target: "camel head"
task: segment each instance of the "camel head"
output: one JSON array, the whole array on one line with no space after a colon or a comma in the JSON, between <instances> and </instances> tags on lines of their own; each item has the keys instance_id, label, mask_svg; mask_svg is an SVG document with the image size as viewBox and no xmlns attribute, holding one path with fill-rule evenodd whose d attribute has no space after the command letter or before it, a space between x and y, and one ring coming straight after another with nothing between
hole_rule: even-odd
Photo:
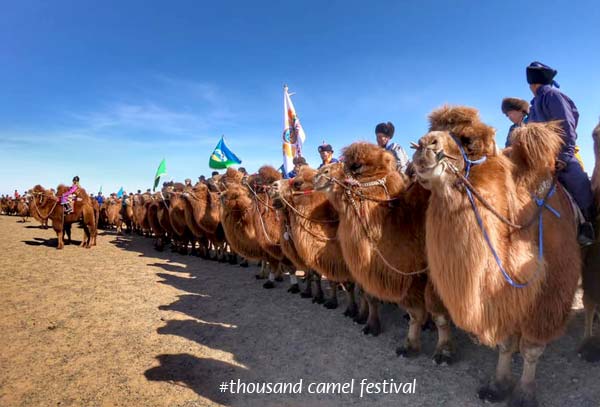
<instances>
[{"instance_id":1,"label":"camel head","mask_svg":"<svg viewBox=\"0 0 600 407\"><path fill-rule=\"evenodd\" d=\"M314 181L317 171L307 166L302 167L297 176L291 179L281 179L273 182L269 191L269 195L273 200L273 206L279 209L285 207L282 198L289 203L302 205L302 201L309 199L314 191Z\"/></svg>"},{"instance_id":2,"label":"camel head","mask_svg":"<svg viewBox=\"0 0 600 407\"><path fill-rule=\"evenodd\" d=\"M475 109L467 107L453 107L445 106L430 114L430 131L420 139L418 145L412 145L416 150L413 156L413 164L419 182L427 189L431 189L434 183L454 182L456 176L453 171L462 172L466 166L461 150L471 160L477 160L483 157L496 156L498 152L494 138L495 133L494 129L481 122Z\"/></svg>"},{"instance_id":3,"label":"camel head","mask_svg":"<svg viewBox=\"0 0 600 407\"><path fill-rule=\"evenodd\" d=\"M34 199L37 206L42 207L49 203L54 204L55 198L51 191L44 188L38 184L31 189L31 194Z\"/></svg>"},{"instance_id":4,"label":"camel head","mask_svg":"<svg viewBox=\"0 0 600 407\"><path fill-rule=\"evenodd\" d=\"M329 164L322 167L316 173L313 181L315 190L326 192L331 192L335 184L334 180L343 179L344 175L344 165L341 161L337 163Z\"/></svg>"}]
</instances>

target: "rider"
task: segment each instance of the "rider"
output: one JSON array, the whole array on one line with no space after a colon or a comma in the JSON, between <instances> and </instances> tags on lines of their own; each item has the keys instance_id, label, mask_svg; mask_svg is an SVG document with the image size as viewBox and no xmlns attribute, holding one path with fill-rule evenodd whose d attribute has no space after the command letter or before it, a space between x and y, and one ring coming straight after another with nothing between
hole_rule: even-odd
<instances>
[{"instance_id":1,"label":"rider","mask_svg":"<svg viewBox=\"0 0 600 407\"><path fill-rule=\"evenodd\" d=\"M73 212L73 207L69 201L69 197L75 193L79 188L80 187L79 182L80 180L78 176L76 176L72 179L73 184L70 189L61 196L60 201L61 205L63 205L65 212L66 216L67 215Z\"/></svg>"},{"instance_id":2,"label":"rider","mask_svg":"<svg viewBox=\"0 0 600 407\"><path fill-rule=\"evenodd\" d=\"M289 178L288 179L296 177L303 166L308 166L306 159L303 157L299 156L293 158L293 162L294 166L293 170L288 173L285 178Z\"/></svg>"},{"instance_id":3,"label":"rider","mask_svg":"<svg viewBox=\"0 0 600 407\"><path fill-rule=\"evenodd\" d=\"M336 163L339 161L337 159L333 157L333 152L334 152L332 147L330 144L326 144L324 143L318 147L318 151L323 162L319 165L319 169L324 166L329 164Z\"/></svg>"},{"instance_id":4,"label":"rider","mask_svg":"<svg viewBox=\"0 0 600 407\"><path fill-rule=\"evenodd\" d=\"M409 162L407 154L399 144L390 142L394 135L395 129L394 125L390 122L385 123L380 123L376 126L375 131L377 143L380 147L385 149L393 154L397 163L397 170L403 173L406 171Z\"/></svg>"},{"instance_id":5,"label":"rider","mask_svg":"<svg viewBox=\"0 0 600 407\"><path fill-rule=\"evenodd\" d=\"M579 115L577 108L573 101L558 89L559 85L554 81L557 71L550 67L539 62L533 62L526 69L526 76L529 87L534 96L531 103L529 122L547 122L559 120L563 131L562 136L564 143L556 162L556 170L559 181L570 193L578 205L585 220L578 228L578 242L583 246L588 246L594 243L594 230L591 222L594 218L594 204L590 180L575 156L577 134L576 129L578 123Z\"/></svg>"},{"instance_id":6,"label":"rider","mask_svg":"<svg viewBox=\"0 0 600 407\"><path fill-rule=\"evenodd\" d=\"M510 137L515 128L517 128L528 122L529 107L529 103L523 99L515 98L505 98L502 102L501 107L502 113L506 115L509 120L513 123L509 129L509 130L505 144L505 148L508 148L511 144Z\"/></svg>"}]
</instances>

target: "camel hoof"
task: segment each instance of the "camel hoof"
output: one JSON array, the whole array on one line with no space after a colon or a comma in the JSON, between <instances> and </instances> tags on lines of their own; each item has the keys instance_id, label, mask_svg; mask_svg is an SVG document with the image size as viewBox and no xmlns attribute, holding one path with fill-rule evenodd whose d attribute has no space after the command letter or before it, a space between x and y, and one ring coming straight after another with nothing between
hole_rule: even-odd
<instances>
[{"instance_id":1,"label":"camel hoof","mask_svg":"<svg viewBox=\"0 0 600 407\"><path fill-rule=\"evenodd\" d=\"M313 298L312 303L322 304L326 301L325 300L322 295L321 296L317 296Z\"/></svg>"},{"instance_id":2,"label":"camel hoof","mask_svg":"<svg viewBox=\"0 0 600 407\"><path fill-rule=\"evenodd\" d=\"M579 348L578 353L579 357L580 357L587 362L595 363L600 361L600 337L592 337L587 339L583 342Z\"/></svg>"},{"instance_id":3,"label":"camel hoof","mask_svg":"<svg viewBox=\"0 0 600 407\"><path fill-rule=\"evenodd\" d=\"M353 318L353 320L356 316L358 312L357 307L355 306L349 305L346 309L343 314L346 317Z\"/></svg>"},{"instance_id":4,"label":"camel hoof","mask_svg":"<svg viewBox=\"0 0 600 407\"><path fill-rule=\"evenodd\" d=\"M361 325L366 323L368 318L367 317L366 315L361 315L359 314L352 320L356 323Z\"/></svg>"},{"instance_id":5,"label":"camel hoof","mask_svg":"<svg viewBox=\"0 0 600 407\"><path fill-rule=\"evenodd\" d=\"M300 289L298 284L293 284L288 288L287 292L292 294L296 294L300 292Z\"/></svg>"},{"instance_id":6,"label":"camel hoof","mask_svg":"<svg viewBox=\"0 0 600 407\"><path fill-rule=\"evenodd\" d=\"M245 268L249 267L248 261L244 261L240 263L239 266Z\"/></svg>"},{"instance_id":7,"label":"camel hoof","mask_svg":"<svg viewBox=\"0 0 600 407\"><path fill-rule=\"evenodd\" d=\"M509 407L538 407L538 402L536 398L535 393L529 392L524 391L521 387L517 387L513 392L510 397L509 401L507 403Z\"/></svg>"},{"instance_id":8,"label":"camel hoof","mask_svg":"<svg viewBox=\"0 0 600 407\"><path fill-rule=\"evenodd\" d=\"M338 306L338 301L328 300L323 304L325 308L330 309L336 309Z\"/></svg>"},{"instance_id":9,"label":"camel hoof","mask_svg":"<svg viewBox=\"0 0 600 407\"><path fill-rule=\"evenodd\" d=\"M284 278L280 276L276 276L274 280L277 282L283 282L284 280Z\"/></svg>"},{"instance_id":10,"label":"camel hoof","mask_svg":"<svg viewBox=\"0 0 600 407\"><path fill-rule=\"evenodd\" d=\"M378 336L381 332L381 328L379 324L377 323L375 324L367 324L362 330L363 334L366 335Z\"/></svg>"},{"instance_id":11,"label":"camel hoof","mask_svg":"<svg viewBox=\"0 0 600 407\"><path fill-rule=\"evenodd\" d=\"M308 292L302 292L300 296L302 297L300 298L312 298L312 294Z\"/></svg>"},{"instance_id":12,"label":"camel hoof","mask_svg":"<svg viewBox=\"0 0 600 407\"><path fill-rule=\"evenodd\" d=\"M495 380L492 380L487 383L478 389L478 397L482 400L493 403L497 403L506 400L512 391L513 385L511 382L502 383Z\"/></svg>"},{"instance_id":13,"label":"camel hoof","mask_svg":"<svg viewBox=\"0 0 600 407\"><path fill-rule=\"evenodd\" d=\"M258 280L264 279L267 278L259 274L257 274L256 273L255 278Z\"/></svg>"},{"instance_id":14,"label":"camel hoof","mask_svg":"<svg viewBox=\"0 0 600 407\"><path fill-rule=\"evenodd\" d=\"M414 348L403 345L403 346L398 347L396 350L396 355L399 357L408 358L412 358L418 356L420 352Z\"/></svg>"},{"instance_id":15,"label":"camel hoof","mask_svg":"<svg viewBox=\"0 0 600 407\"><path fill-rule=\"evenodd\" d=\"M267 289L271 289L275 288L275 286L274 282L269 280L263 284L263 288Z\"/></svg>"},{"instance_id":16,"label":"camel hoof","mask_svg":"<svg viewBox=\"0 0 600 407\"><path fill-rule=\"evenodd\" d=\"M437 351L433 356L433 360L434 362L437 366L450 365L454 362L454 355L452 351L448 349L443 349L445 350Z\"/></svg>"}]
</instances>

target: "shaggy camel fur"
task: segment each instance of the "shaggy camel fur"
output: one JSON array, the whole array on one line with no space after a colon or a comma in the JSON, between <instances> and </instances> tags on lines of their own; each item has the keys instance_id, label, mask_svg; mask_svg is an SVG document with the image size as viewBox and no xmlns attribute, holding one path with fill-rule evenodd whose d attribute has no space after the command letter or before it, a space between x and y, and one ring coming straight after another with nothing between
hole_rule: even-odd
<instances>
[{"instance_id":1,"label":"shaggy camel fur","mask_svg":"<svg viewBox=\"0 0 600 407\"><path fill-rule=\"evenodd\" d=\"M66 215L64 212L64 207L59 203L59 198L50 191L46 190L40 185L36 185L32 191L31 211L35 214L35 218L43 221L52 220L52 226L56 233L58 240L57 249L64 249L64 234L66 233L70 244L71 240L71 225L83 219L84 238L81 243L80 247L89 248L96 244L96 239L97 233L95 215L91 200L83 188L80 188L75 192L76 198L73 203L73 213ZM69 188L63 185L58 185L57 192L58 196L66 192Z\"/></svg>"},{"instance_id":2,"label":"shaggy camel fur","mask_svg":"<svg viewBox=\"0 0 600 407\"><path fill-rule=\"evenodd\" d=\"M173 234L173 239L175 240L177 248L180 254L187 254L188 245L191 241L192 244L192 251L195 251L195 240L193 235L186 223L186 217L185 212L187 204L186 203L182 196L184 185L180 183L176 183L170 189L162 194L169 200L168 209L168 213Z\"/></svg>"},{"instance_id":3,"label":"shaggy camel fur","mask_svg":"<svg viewBox=\"0 0 600 407\"><path fill-rule=\"evenodd\" d=\"M596 238L596 243L590 247L585 249L583 254L585 261L583 270L582 281L584 292L584 296L583 300L586 312L585 321L584 339L579 351L580 355L586 360L595 362L600 361L600 340L598 336L593 336L593 329L594 317L600 310L600 240L599 242L600 230L600 124L598 124L592 134L594 142L595 166L592 177L592 190L594 195L596 211L596 220L595 224Z\"/></svg>"},{"instance_id":4,"label":"shaggy camel fur","mask_svg":"<svg viewBox=\"0 0 600 407\"><path fill-rule=\"evenodd\" d=\"M344 315L355 318L358 309L355 300L351 274L345 262L337 236L338 222L336 212L323 192L314 191L314 178L317 171L305 166L294 179L276 181L270 193L274 201L274 206L278 208L283 219L281 223L282 248L287 257L291 259L297 268L303 270L312 269L322 276L326 277L330 284L332 295L325 303L325 307L332 309L338 307L337 290L339 283L348 283L350 301Z\"/></svg>"},{"instance_id":5,"label":"shaggy camel fur","mask_svg":"<svg viewBox=\"0 0 600 407\"><path fill-rule=\"evenodd\" d=\"M276 273L279 269L281 258L281 253L273 254L267 250L266 237L261 225L257 223L256 214L258 209L255 205L256 198L250 194L247 184L248 180L244 178L243 174L232 168L228 169L220 181L223 191L221 195L221 210L220 219L228 242L235 252L250 260L266 260L269 264L273 273ZM269 281L264 284L264 288L272 288L273 282ZM275 241L279 242L279 237L274 237ZM256 278L265 278L262 274ZM275 245L270 245L272 249Z\"/></svg>"},{"instance_id":6,"label":"shaggy camel fur","mask_svg":"<svg viewBox=\"0 0 600 407\"><path fill-rule=\"evenodd\" d=\"M182 195L185 206L185 220L188 227L196 237L202 241L204 246L205 257L209 258L208 245L208 240L214 245L216 254L216 259L220 260L224 260L225 256L226 243L225 234L220 220L221 204L219 198L219 193L210 191L208 186L203 183L198 183L193 187L187 187Z\"/></svg>"},{"instance_id":7,"label":"shaggy camel fur","mask_svg":"<svg viewBox=\"0 0 600 407\"><path fill-rule=\"evenodd\" d=\"M561 139L555 124L530 124L513 131L510 158L499 152L494 139L494 130L480 121L477 111L471 108L445 106L430 114L430 132L420 139L413 161L420 181L432 191L426 222L426 245L431 279L456 325L475 335L481 343L490 346L499 345L499 359L495 377L478 391L480 398L490 401L499 401L511 396L511 405L526 406L535 405L535 371L537 362L547 343L561 335L565 327L581 270L581 254L577 241L574 215L568 198L559 184L550 195L556 159L561 146ZM489 205L485 207L479 199L473 198L489 240L485 239L459 174L466 173L466 164L457 143L461 144L469 160L486 159L482 163L472 166L468 178L472 186ZM524 359L523 375L514 390L510 359L518 347ZM539 214L543 222L543 259L538 260ZM546 199L547 206L538 207L531 194ZM493 246L500 261L496 261L492 253ZM522 227L509 226L509 221ZM553 210L560 212L560 218L554 214Z\"/></svg>"},{"instance_id":8,"label":"shaggy camel fur","mask_svg":"<svg viewBox=\"0 0 600 407\"><path fill-rule=\"evenodd\" d=\"M150 201L146 202L147 210L147 214L146 216L147 222L151 230L154 234L154 245L157 251L161 251L163 250L168 238L167 235L167 231L164 229L159 221L159 209L165 205L160 194L161 193L156 193Z\"/></svg>"},{"instance_id":9,"label":"shaggy camel fur","mask_svg":"<svg viewBox=\"0 0 600 407\"><path fill-rule=\"evenodd\" d=\"M397 349L397 355L409 356L419 353L421 348L421 331L430 310L438 331L438 341L433 358L436 363L452 363L454 353L451 338L450 322L445 309L429 283L426 272L427 264L425 253L425 213L430 193L415 182L409 182L408 178L396 170L395 158L387 151L369 143L354 143L343 151L344 162L325 167L320 170L316 180L317 188L327 191L329 200L338 213L340 221L338 232L343 255L354 279L366 293L378 299L395 303L404 308L410 315L409 331L404 345ZM376 334L381 330L376 302L371 300L367 333L372 329Z\"/></svg>"},{"instance_id":10,"label":"shaggy camel fur","mask_svg":"<svg viewBox=\"0 0 600 407\"><path fill-rule=\"evenodd\" d=\"M29 205L26 199L24 198L20 198L17 203L16 208L17 215L21 217L23 223L27 222L27 218L30 216L29 213Z\"/></svg>"}]
</instances>

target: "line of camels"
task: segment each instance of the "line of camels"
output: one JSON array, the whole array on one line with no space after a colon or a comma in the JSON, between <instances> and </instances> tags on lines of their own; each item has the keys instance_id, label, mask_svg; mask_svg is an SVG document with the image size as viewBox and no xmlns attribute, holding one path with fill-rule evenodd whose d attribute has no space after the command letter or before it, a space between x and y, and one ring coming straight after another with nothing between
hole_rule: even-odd
<instances>
[{"instance_id":1,"label":"line of camels","mask_svg":"<svg viewBox=\"0 0 600 407\"><path fill-rule=\"evenodd\" d=\"M478 389L479 398L491 402L508 401L511 406L537 406L535 374L537 363L547 344L563 334L579 282L584 288L585 326L579 353L587 361L600 361L600 339L591 334L600 299L600 243L581 250L576 239L577 216L571 198L556 181L554 164L562 143L557 124L528 124L513 131L511 149L500 150L495 143L495 130L481 121L476 109L459 106L445 106L430 113L430 131L416 143L411 167L406 174L397 173L393 155L373 144L358 142L344 148L341 162L315 170L305 166L294 179L283 179L276 169L267 165L248 177L231 167L216 180L189 186L171 182L158 193L136 194L123 212L120 201L109 199L101 208L81 188L77 191L73 214L65 215L57 197L68 187L59 186L56 195L37 184L30 192L30 215L43 223L50 219L58 237L58 249L63 248L63 233L70 239L71 224L81 221L84 231L83 248L95 245L99 218L153 238L157 251L169 244L183 254L190 249L202 256L235 259L235 255L268 263L270 277L264 288L272 288L287 270L290 274L292 294L301 291L293 272L304 269L308 277L303 294L330 308L338 307L338 288L342 286L349 295L345 315L364 325L363 333L376 335L382 332L378 309L380 300L400 305L411 317L406 338L396 351L399 356L410 357L421 352L421 328L430 319L435 324L439 338L432 359L438 364L449 364L457 357L452 338L452 324L476 337L481 344L500 349L496 371L488 383ZM592 181L597 207L600 202L600 124L593 132L596 161ZM513 354L518 351L525 361L519 381L513 379L511 363ZM325 298L320 279L325 277L332 290L331 298ZM257 278L267 276L264 270Z\"/></svg>"}]
</instances>

